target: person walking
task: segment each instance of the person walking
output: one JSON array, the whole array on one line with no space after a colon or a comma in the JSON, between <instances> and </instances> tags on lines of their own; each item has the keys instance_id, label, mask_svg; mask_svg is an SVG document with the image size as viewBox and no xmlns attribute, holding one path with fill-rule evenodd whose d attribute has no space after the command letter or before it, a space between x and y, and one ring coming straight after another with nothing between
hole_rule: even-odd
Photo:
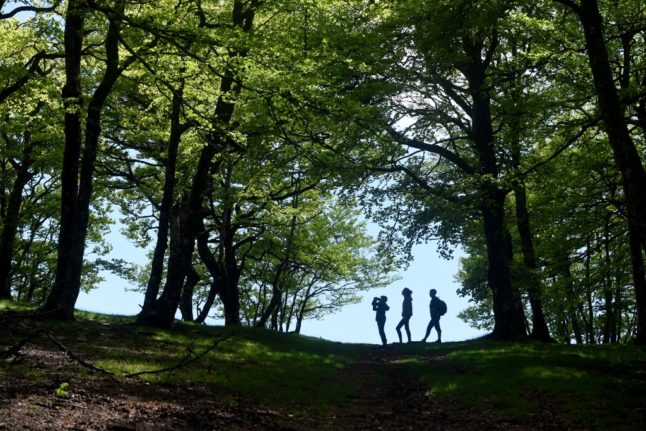
<instances>
[{"instance_id":1,"label":"person walking","mask_svg":"<svg viewBox=\"0 0 646 431\"><path fill-rule=\"evenodd\" d=\"M382 342L383 346L387 346L387 341L384 329L386 320L386 313L389 309L389 306L387 304L387 296L382 296L380 297L375 297L372 302L373 311L376 311L376 320L379 332Z\"/></svg>"},{"instance_id":2,"label":"person walking","mask_svg":"<svg viewBox=\"0 0 646 431\"><path fill-rule=\"evenodd\" d=\"M411 341L411 335L409 327L409 320L413 314L412 309L412 292L409 288L405 288L401 291L404 298L402 305L402 318L396 327L400 345L402 342L402 337L401 330L402 326L404 327L406 332L407 338L409 344Z\"/></svg>"},{"instance_id":3,"label":"person walking","mask_svg":"<svg viewBox=\"0 0 646 431\"><path fill-rule=\"evenodd\" d=\"M441 335L442 333L440 325L440 317L446 313L446 304L441 299L436 296L437 292L435 289L431 289L429 293L431 298L429 306L431 319L427 327L425 337L420 341L425 342L429 336L433 328L435 328L437 332L438 338L436 341L437 343L441 343Z\"/></svg>"}]
</instances>

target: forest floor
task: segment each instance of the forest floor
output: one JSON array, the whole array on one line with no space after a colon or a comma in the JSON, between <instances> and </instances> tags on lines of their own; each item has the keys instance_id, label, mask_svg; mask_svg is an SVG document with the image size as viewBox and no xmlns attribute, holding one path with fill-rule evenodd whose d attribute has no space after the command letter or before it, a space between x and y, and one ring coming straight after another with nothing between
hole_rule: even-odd
<instances>
[{"instance_id":1,"label":"forest floor","mask_svg":"<svg viewBox=\"0 0 646 431\"><path fill-rule=\"evenodd\" d=\"M1 342L0 369L0 430L156 430L421 430L428 429L459 430L570 430L596 429L595 425L578 425L546 391L530 390L526 397L533 406L531 413L509 415L493 403L466 402L432 391L428 379L434 379L434 369L441 370L449 363L446 350L425 350L412 361L430 374L419 375L411 371L411 350L423 348L410 345L391 345L386 348L355 344L356 357L320 384L338 389L343 401L320 407L314 406L317 387L305 387L298 402L265 402L251 394L234 390L222 385L194 382L155 384L140 377L117 376L102 372L85 359L96 359L98 351L91 349L85 335L76 344L69 335L62 337L35 335L33 323L22 324L22 332L14 328L11 332L12 346ZM629 415L613 424L613 429L640 429L646 422L646 411L644 407L644 364L640 362L638 367L628 372L637 375L637 386L627 388L637 407L631 406ZM99 334L104 344L113 344L118 336L130 348L144 348L133 339L123 339L122 326L102 324ZM470 372L450 363L454 373L463 374ZM263 371L268 375L275 371L269 366ZM350 382L353 390L343 389Z\"/></svg>"},{"instance_id":2,"label":"forest floor","mask_svg":"<svg viewBox=\"0 0 646 431\"><path fill-rule=\"evenodd\" d=\"M436 398L426 389L426 385L406 372L396 351L386 349L366 348L360 360L340 373L338 379L350 378L360 382L359 391L348 399L346 404L322 414L315 414L302 417L260 405L255 400L247 399L209 387L184 386L160 387L136 378L114 379L91 373L82 379L78 379L79 365L70 362L62 351L32 348L29 352L29 359L37 370L46 370L51 374L46 382L26 376L12 376L0 382L0 430L94 430L131 431L200 430L420 430L433 428L447 430L516 429L562 430L572 428L562 419L554 405L544 404L540 417L533 417L531 422L515 423L503 419L498 415L466 410L449 401ZM62 382L74 382L73 392L57 396L55 392Z\"/></svg>"}]
</instances>

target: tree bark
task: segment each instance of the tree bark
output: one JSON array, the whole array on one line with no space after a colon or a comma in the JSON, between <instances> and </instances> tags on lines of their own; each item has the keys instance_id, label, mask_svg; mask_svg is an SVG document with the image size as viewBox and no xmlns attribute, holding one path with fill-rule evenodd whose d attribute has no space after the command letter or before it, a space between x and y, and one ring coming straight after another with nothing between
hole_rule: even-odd
<instances>
[{"instance_id":1,"label":"tree bark","mask_svg":"<svg viewBox=\"0 0 646 431\"><path fill-rule=\"evenodd\" d=\"M68 272L76 221L78 190L78 175L80 167L79 160L82 146L81 119L82 100L81 79L81 64L84 22L81 0L69 0L66 11L64 35L65 59L65 71L66 81L62 90L62 94L65 111L64 121L65 143L61 181L61 222L58 241L57 269L53 288L41 310L63 319L72 319L75 296L67 287L69 278Z\"/></svg>"},{"instance_id":2,"label":"tree bark","mask_svg":"<svg viewBox=\"0 0 646 431\"><path fill-rule=\"evenodd\" d=\"M182 320L187 321L194 321L193 310L193 297L194 289L200 279L199 275L195 269L191 266L187 277L182 290L180 305L180 311L182 315Z\"/></svg>"},{"instance_id":3,"label":"tree bark","mask_svg":"<svg viewBox=\"0 0 646 431\"><path fill-rule=\"evenodd\" d=\"M529 300L532 312L532 330L530 336L538 341L549 342L553 341L551 337L545 320L541 295L541 290L540 279L537 274L538 268L534 251L533 240L527 207L527 203L526 192L524 184L517 184L514 191L516 210L516 220L520 238L524 264L529 272L531 278L529 281L528 292Z\"/></svg>"},{"instance_id":4,"label":"tree bark","mask_svg":"<svg viewBox=\"0 0 646 431\"><path fill-rule=\"evenodd\" d=\"M482 44L465 44L465 50L471 61L462 71L467 79L472 102L471 111L473 141L479 163L481 206L487 249L488 268L487 277L493 298L494 326L492 337L498 339L511 339L527 336L524 313L519 295L512 285L510 268L512 257L511 237L506 227L504 205L507 192L497 184L498 172L494 135L492 126L490 108L490 99L484 88L484 81L486 66L481 58Z\"/></svg>"},{"instance_id":5,"label":"tree bark","mask_svg":"<svg viewBox=\"0 0 646 431\"><path fill-rule=\"evenodd\" d=\"M636 328L635 343L642 345L646 344L646 271L644 266L643 253L640 236L636 231L636 227L629 224L629 238L630 254L632 265L635 298L636 302Z\"/></svg>"},{"instance_id":6,"label":"tree bark","mask_svg":"<svg viewBox=\"0 0 646 431\"><path fill-rule=\"evenodd\" d=\"M203 201L210 183L210 175L215 168L212 162L215 155L225 150L230 143L225 129L229 125L235 109L235 100L241 91L242 85L232 69L227 69L222 76L220 84L220 95L216 103L213 121L213 131L207 138L207 143L201 151L197 167L187 196L182 202L179 210L180 236L174 247L171 245L166 281L161 296L146 314L140 313L138 321L145 324L166 328L172 325L179 302L183 281L186 276L203 216ZM255 11L259 4L257 0L249 1L235 0L232 15L233 26L244 32L251 32ZM237 308L239 313L239 292L229 292L232 287L228 285L222 288L221 297L225 306L225 320L239 323L239 316L234 319L231 308L227 313L225 301L233 309L236 305L228 302L238 300ZM230 55L232 59L246 56L248 52L233 50Z\"/></svg>"},{"instance_id":7,"label":"tree bark","mask_svg":"<svg viewBox=\"0 0 646 431\"><path fill-rule=\"evenodd\" d=\"M92 193L94 173L101 127L101 118L103 106L122 70L119 66L119 34L120 22L125 6L125 0L118 0L114 15L110 17L110 22L105 42L106 60L106 70L88 105L85 127L85 143L80 164L78 160L81 153L81 121L80 117L81 101L80 73L81 49L83 37L83 17L82 2L73 0L68 3L67 17L72 21L66 22L65 37L67 81L63 91L66 106L65 125L66 138L62 179L63 193L56 276L54 286L41 311L54 318L69 320L74 319L74 307L80 290L82 269ZM135 61L132 57L129 62Z\"/></svg>"},{"instance_id":8,"label":"tree bark","mask_svg":"<svg viewBox=\"0 0 646 431\"><path fill-rule=\"evenodd\" d=\"M171 221L176 178L177 159L183 128L180 122L182 102L183 84L173 94L171 117L170 136L167 151L168 155L165 164L165 174L162 200L159 209L159 219L157 231L157 239L151 263L151 270L140 316L148 315L155 306L161 283L164 265L164 259L168 243L168 233Z\"/></svg>"},{"instance_id":9,"label":"tree bark","mask_svg":"<svg viewBox=\"0 0 646 431\"><path fill-rule=\"evenodd\" d=\"M22 160L17 164L16 175L8 201L0 235L0 299L11 299L12 255L13 257L15 239L17 234L20 215L20 210L24 188L33 175L29 170L34 161L32 154L32 150L33 146L31 133L27 131L24 136Z\"/></svg>"},{"instance_id":10,"label":"tree bark","mask_svg":"<svg viewBox=\"0 0 646 431\"><path fill-rule=\"evenodd\" d=\"M639 245L642 251L646 250L646 200L643 193L646 188L646 174L638 151L630 135L618 94L609 59L603 31L603 21L597 0L581 0L580 6L570 0L555 0L570 7L577 15L582 26L585 39L586 47L599 107L616 165L621 174L626 203L628 225L635 238L639 238ZM633 259L633 277L641 272L640 268L644 265L642 256L641 263ZM635 290L646 282L634 279ZM646 334L638 337L638 343L646 343ZM636 294L637 301L646 301L646 297ZM646 322L638 322L638 328L646 328ZM638 309L646 309L646 303L638 304ZM637 317L646 320L646 315L642 314Z\"/></svg>"}]
</instances>

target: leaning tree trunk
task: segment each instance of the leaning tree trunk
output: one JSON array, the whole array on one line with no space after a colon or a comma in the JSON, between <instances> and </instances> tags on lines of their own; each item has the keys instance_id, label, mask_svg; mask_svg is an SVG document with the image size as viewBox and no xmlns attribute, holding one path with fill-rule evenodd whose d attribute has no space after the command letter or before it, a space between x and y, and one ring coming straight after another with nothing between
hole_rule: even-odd
<instances>
[{"instance_id":1,"label":"leaning tree trunk","mask_svg":"<svg viewBox=\"0 0 646 431\"><path fill-rule=\"evenodd\" d=\"M214 258L209 249L208 244L208 234L202 223L201 233L197 237L197 245L199 256L209 272L212 280L209 292L205 303L196 320L197 323L204 323L215 301L216 296L221 292L219 288L223 283L223 269L219 262Z\"/></svg>"},{"instance_id":2,"label":"leaning tree trunk","mask_svg":"<svg viewBox=\"0 0 646 431\"><path fill-rule=\"evenodd\" d=\"M582 26L586 44L586 48L600 111L617 168L621 174L626 203L628 224L634 238L629 240L639 239L640 254L646 250L646 199L643 193L646 188L646 172L642 164L640 155L630 135L614 79L603 32L603 21L597 0L581 0L580 5L571 0L554 0L571 8L577 15ZM642 313L638 317L636 342L646 345L646 315ZM631 262L633 266L633 277L643 273L643 256L640 262L633 258ZM634 279L637 301L646 301L646 296L636 290L646 282L642 279ZM646 303L638 303L636 308L646 310Z\"/></svg>"},{"instance_id":3,"label":"leaning tree trunk","mask_svg":"<svg viewBox=\"0 0 646 431\"><path fill-rule=\"evenodd\" d=\"M183 93L183 84L173 92L170 133L165 164L165 174L162 199L159 209L159 218L157 232L157 239L151 263L151 269L143 303L141 315L147 315L154 307L159 292L163 271L164 259L168 243L168 231L170 227L173 200L175 188L178 150L181 139L183 128L180 122Z\"/></svg>"}]
</instances>

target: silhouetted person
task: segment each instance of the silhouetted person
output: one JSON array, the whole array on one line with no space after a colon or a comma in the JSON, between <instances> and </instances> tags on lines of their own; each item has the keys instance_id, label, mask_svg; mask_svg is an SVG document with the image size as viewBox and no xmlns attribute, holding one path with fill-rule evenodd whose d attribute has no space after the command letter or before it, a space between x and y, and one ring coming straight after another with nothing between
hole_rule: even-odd
<instances>
[{"instance_id":1,"label":"silhouetted person","mask_svg":"<svg viewBox=\"0 0 646 431\"><path fill-rule=\"evenodd\" d=\"M375 297L372 302L372 306L374 311L376 311L376 317L375 319L377 323L382 343L385 347L387 345L387 341L384 329L386 320L386 311L388 311L389 307L387 304L387 296L382 296L380 297Z\"/></svg>"},{"instance_id":2,"label":"silhouetted person","mask_svg":"<svg viewBox=\"0 0 646 431\"><path fill-rule=\"evenodd\" d=\"M401 327L404 326L409 344L411 341L411 335L409 327L409 321L413 313L412 310L412 292L409 288L405 288L401 291L404 298L402 305L402 318L396 327L396 330L398 334L399 342L402 343Z\"/></svg>"},{"instance_id":3,"label":"silhouetted person","mask_svg":"<svg viewBox=\"0 0 646 431\"><path fill-rule=\"evenodd\" d=\"M435 328L437 332L438 338L436 342L441 343L441 336L440 319L442 315L446 312L446 307L444 302L439 299L436 295L437 291L435 289L431 289L429 293L431 298L429 306L431 319L427 327L425 336L421 341L425 343L430 334L432 329Z\"/></svg>"}]
</instances>

